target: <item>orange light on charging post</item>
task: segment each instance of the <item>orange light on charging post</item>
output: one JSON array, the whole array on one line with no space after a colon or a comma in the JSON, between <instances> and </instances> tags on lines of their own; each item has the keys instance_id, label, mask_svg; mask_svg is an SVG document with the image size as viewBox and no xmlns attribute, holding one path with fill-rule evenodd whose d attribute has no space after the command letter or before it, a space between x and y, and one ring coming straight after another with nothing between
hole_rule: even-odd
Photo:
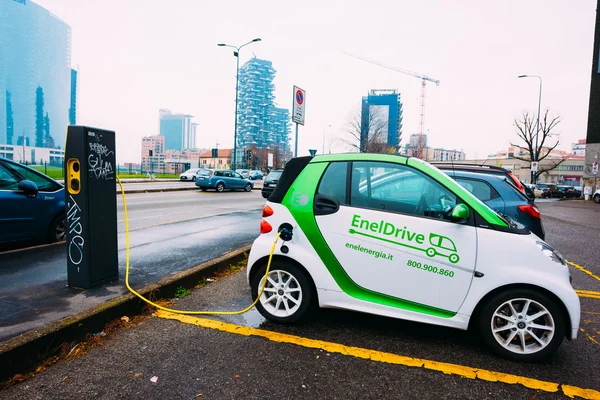
<instances>
[{"instance_id":1,"label":"orange light on charging post","mask_svg":"<svg viewBox=\"0 0 600 400\"><path fill-rule=\"evenodd\" d=\"M274 211L273 210L269 205L265 205L262 211L262 217L265 218L270 216L273 215Z\"/></svg>"},{"instance_id":2,"label":"orange light on charging post","mask_svg":"<svg viewBox=\"0 0 600 400\"><path fill-rule=\"evenodd\" d=\"M260 224L260 233L263 234L264 234L268 233L272 231L272 227L268 222L263 219Z\"/></svg>"}]
</instances>

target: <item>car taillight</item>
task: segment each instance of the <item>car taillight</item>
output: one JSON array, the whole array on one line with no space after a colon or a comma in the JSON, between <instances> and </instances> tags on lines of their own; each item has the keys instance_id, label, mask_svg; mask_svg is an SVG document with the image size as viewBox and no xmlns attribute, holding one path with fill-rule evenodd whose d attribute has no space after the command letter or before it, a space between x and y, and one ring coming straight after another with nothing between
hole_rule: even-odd
<instances>
[{"instance_id":1,"label":"car taillight","mask_svg":"<svg viewBox=\"0 0 600 400\"><path fill-rule=\"evenodd\" d=\"M260 233L263 234L264 234L268 233L272 231L272 227L268 222L263 219L260 224Z\"/></svg>"},{"instance_id":2,"label":"car taillight","mask_svg":"<svg viewBox=\"0 0 600 400\"><path fill-rule=\"evenodd\" d=\"M518 209L525 214L537 219L541 219L541 215L539 211L536 206L528 205L520 205L522 206L518 206Z\"/></svg>"},{"instance_id":3,"label":"car taillight","mask_svg":"<svg viewBox=\"0 0 600 400\"><path fill-rule=\"evenodd\" d=\"M262 212L262 217L265 218L270 216L273 215L274 211L273 210L269 205L265 205Z\"/></svg>"},{"instance_id":4,"label":"car taillight","mask_svg":"<svg viewBox=\"0 0 600 400\"><path fill-rule=\"evenodd\" d=\"M212 178L213 176L214 171L210 171L209 176L207 177Z\"/></svg>"},{"instance_id":5,"label":"car taillight","mask_svg":"<svg viewBox=\"0 0 600 400\"><path fill-rule=\"evenodd\" d=\"M511 179L514 183L517 188L517 189L523 193L525 193L525 190L523 186L520 182L514 175L512 172L508 172L508 174Z\"/></svg>"}]
</instances>

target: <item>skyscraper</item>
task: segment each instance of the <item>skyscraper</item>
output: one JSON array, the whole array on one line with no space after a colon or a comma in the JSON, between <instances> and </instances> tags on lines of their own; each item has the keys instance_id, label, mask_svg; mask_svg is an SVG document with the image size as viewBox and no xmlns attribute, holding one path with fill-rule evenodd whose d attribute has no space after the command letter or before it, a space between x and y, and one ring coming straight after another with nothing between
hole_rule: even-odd
<instances>
[{"instance_id":1,"label":"skyscraper","mask_svg":"<svg viewBox=\"0 0 600 400\"><path fill-rule=\"evenodd\" d=\"M0 18L0 144L15 144L25 136L27 142L45 147L51 146L53 142L60 147L64 146L66 128L69 122L70 91L71 81L71 29L67 24L44 8L30 1L1 1ZM36 118L38 127L36 138Z\"/></svg>"},{"instance_id":2,"label":"skyscraper","mask_svg":"<svg viewBox=\"0 0 600 400\"><path fill-rule=\"evenodd\" d=\"M273 82L276 71L273 67L271 61L252 58L240 68L239 77L238 136L239 159L243 158L243 149L252 147L276 149L282 154L284 146L289 149L290 118L289 109L275 107L274 86Z\"/></svg>"},{"instance_id":3,"label":"skyscraper","mask_svg":"<svg viewBox=\"0 0 600 400\"><path fill-rule=\"evenodd\" d=\"M187 149L191 147L192 125L191 120L193 116L184 114L173 114L169 109L161 109L159 112L160 135L165 137L165 149L172 150L180 150Z\"/></svg>"},{"instance_id":4,"label":"skyscraper","mask_svg":"<svg viewBox=\"0 0 600 400\"><path fill-rule=\"evenodd\" d=\"M363 144L370 132L369 123L373 119L369 117L375 112L382 118L387 119L387 136L378 140L384 140L389 147L394 147L397 153L400 148L400 141L402 133L402 118L403 110L400 95L396 89L383 89L381 90L371 90L368 95L362 98L361 117L361 148L364 148Z\"/></svg>"},{"instance_id":5,"label":"skyscraper","mask_svg":"<svg viewBox=\"0 0 600 400\"><path fill-rule=\"evenodd\" d=\"M74 69L71 69L71 83L69 115L69 125L76 125L77 98L77 79L78 71Z\"/></svg>"}]
</instances>

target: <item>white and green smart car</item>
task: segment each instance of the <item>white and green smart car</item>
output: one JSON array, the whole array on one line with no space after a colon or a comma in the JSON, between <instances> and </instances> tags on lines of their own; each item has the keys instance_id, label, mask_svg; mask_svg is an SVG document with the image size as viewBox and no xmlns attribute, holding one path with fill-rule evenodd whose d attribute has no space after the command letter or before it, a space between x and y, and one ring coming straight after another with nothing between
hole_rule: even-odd
<instances>
[{"instance_id":1,"label":"white and green smart car","mask_svg":"<svg viewBox=\"0 0 600 400\"><path fill-rule=\"evenodd\" d=\"M248 261L248 277L253 297L257 297L263 280L273 241L280 230L287 240L277 244L264 292L257 306L262 315L271 320L284 323L296 322L306 315L314 304L324 308L339 308L463 329L474 327L480 331L486 343L501 356L520 361L536 361L552 356L565 337L575 340L579 328L581 303L570 283L570 274L562 256L546 243L520 225L499 215L438 169L418 159L392 155L348 154L295 158L288 163L275 189L264 208L260 235L253 244Z\"/></svg>"}]
</instances>

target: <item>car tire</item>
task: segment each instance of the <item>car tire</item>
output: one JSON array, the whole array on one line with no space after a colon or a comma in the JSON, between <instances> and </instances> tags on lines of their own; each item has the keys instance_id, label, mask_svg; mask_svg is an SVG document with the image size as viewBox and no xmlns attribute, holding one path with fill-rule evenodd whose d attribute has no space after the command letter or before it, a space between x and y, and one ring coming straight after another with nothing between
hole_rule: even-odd
<instances>
[{"instance_id":1,"label":"car tire","mask_svg":"<svg viewBox=\"0 0 600 400\"><path fill-rule=\"evenodd\" d=\"M252 190L252 186L251 184L247 184L244 189L245 192L250 192Z\"/></svg>"},{"instance_id":2,"label":"car tire","mask_svg":"<svg viewBox=\"0 0 600 400\"><path fill-rule=\"evenodd\" d=\"M54 219L50 225L47 236L47 242L50 243L61 242L66 240L66 235L67 231L66 226L65 215L61 214Z\"/></svg>"},{"instance_id":3,"label":"car tire","mask_svg":"<svg viewBox=\"0 0 600 400\"><path fill-rule=\"evenodd\" d=\"M194 175L192 178L193 183L194 182L196 181L196 177Z\"/></svg>"},{"instance_id":4,"label":"car tire","mask_svg":"<svg viewBox=\"0 0 600 400\"><path fill-rule=\"evenodd\" d=\"M308 316L313 308L313 300L315 297L312 286L309 279L301 269L292 264L278 260L273 260L271 266L269 273L269 279L260 300L257 302L256 307L261 314L267 319L279 323L295 323ZM257 299L266 270L267 265L265 264L258 269L254 275L251 284L251 292L253 300ZM276 285L281 285L278 290Z\"/></svg>"},{"instance_id":5,"label":"car tire","mask_svg":"<svg viewBox=\"0 0 600 400\"><path fill-rule=\"evenodd\" d=\"M223 183L218 183L216 186L216 191L219 192L223 192L225 188Z\"/></svg>"},{"instance_id":6,"label":"car tire","mask_svg":"<svg viewBox=\"0 0 600 400\"><path fill-rule=\"evenodd\" d=\"M594 197L594 201L599 204L600 204L600 194L596 194Z\"/></svg>"},{"instance_id":7,"label":"car tire","mask_svg":"<svg viewBox=\"0 0 600 400\"><path fill-rule=\"evenodd\" d=\"M520 362L538 362L550 358L556 351L562 342L565 335L566 323L562 310L557 302L541 292L530 289L513 289L498 294L489 300L482 308L478 318L478 327L484 341L495 353L504 358ZM533 316L540 313L545 313L536 318L528 320L527 316ZM527 304L527 310L522 313Z\"/></svg>"}]
</instances>

